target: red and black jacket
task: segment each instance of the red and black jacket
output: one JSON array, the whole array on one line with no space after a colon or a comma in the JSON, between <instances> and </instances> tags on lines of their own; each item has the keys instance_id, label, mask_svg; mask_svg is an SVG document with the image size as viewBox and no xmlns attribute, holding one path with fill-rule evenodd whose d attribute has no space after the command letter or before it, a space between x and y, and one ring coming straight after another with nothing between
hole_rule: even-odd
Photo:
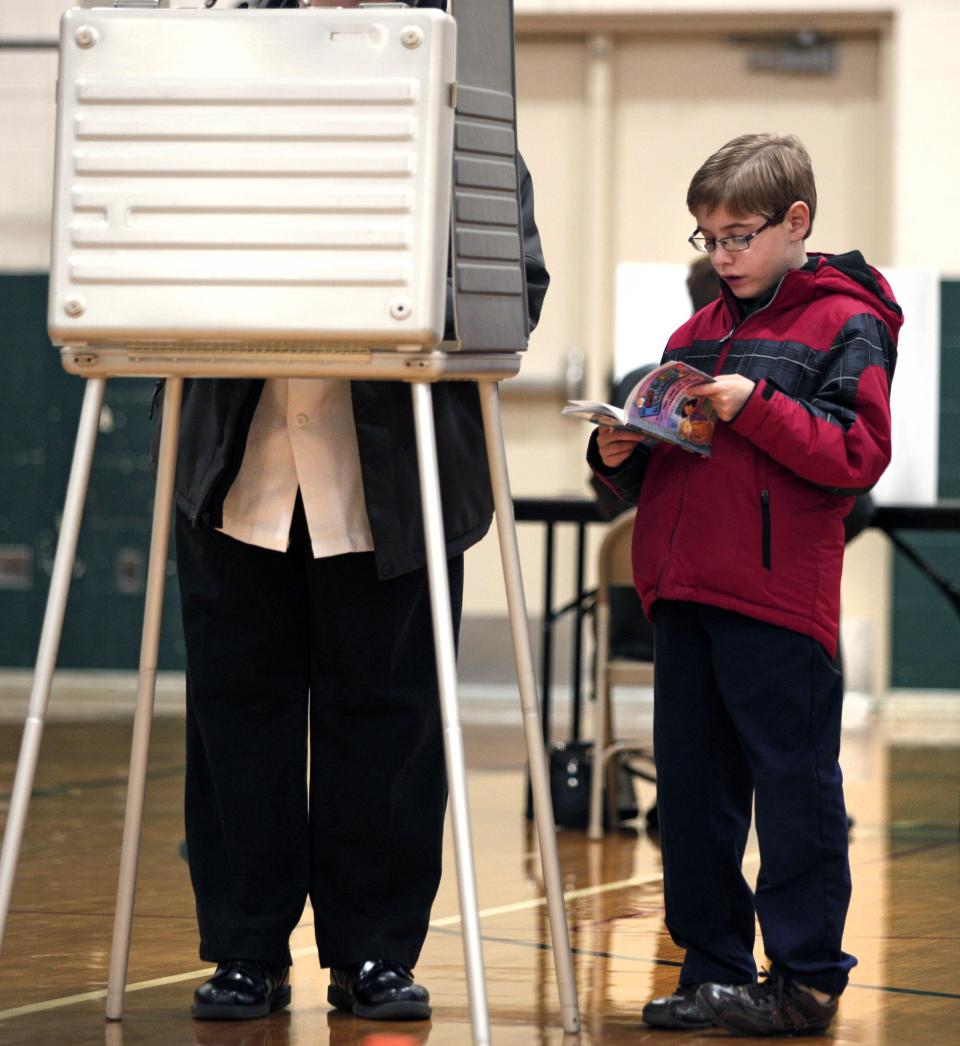
<instances>
[{"instance_id":1,"label":"red and black jacket","mask_svg":"<svg viewBox=\"0 0 960 1046\"><path fill-rule=\"evenodd\" d=\"M663 360L683 360L714 375L740 373L757 383L750 397L733 421L717 425L710 459L669 446L639 447L626 463L613 471L602 464L593 435L587 457L596 474L626 501L639 503L633 542L633 575L647 615L652 618L659 599L695 601L722 607L812 636L834 656L837 648L844 523L856 495L872 488L888 465L891 452L889 396L902 313L882 275L867 265L859 251L844 255L815 255L804 268L789 270L767 304L744 316L734 296L724 287L722 296L695 315L670 338Z\"/></svg>"}]
</instances>

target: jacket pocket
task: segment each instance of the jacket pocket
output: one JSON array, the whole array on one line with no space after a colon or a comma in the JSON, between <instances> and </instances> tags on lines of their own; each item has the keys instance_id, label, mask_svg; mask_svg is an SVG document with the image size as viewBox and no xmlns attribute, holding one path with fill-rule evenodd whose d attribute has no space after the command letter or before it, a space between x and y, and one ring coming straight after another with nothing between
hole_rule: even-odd
<instances>
[{"instance_id":1,"label":"jacket pocket","mask_svg":"<svg viewBox=\"0 0 960 1046\"><path fill-rule=\"evenodd\" d=\"M763 567L768 570L772 570L770 500L769 491L765 489L761 491L760 500L762 533L761 542Z\"/></svg>"}]
</instances>

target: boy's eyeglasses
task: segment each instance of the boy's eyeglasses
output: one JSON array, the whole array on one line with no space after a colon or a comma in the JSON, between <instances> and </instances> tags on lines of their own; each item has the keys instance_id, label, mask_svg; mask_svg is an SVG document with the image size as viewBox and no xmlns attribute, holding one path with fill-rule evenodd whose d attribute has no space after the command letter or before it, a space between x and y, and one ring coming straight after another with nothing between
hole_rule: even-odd
<instances>
[{"instance_id":1,"label":"boy's eyeglasses","mask_svg":"<svg viewBox=\"0 0 960 1046\"><path fill-rule=\"evenodd\" d=\"M752 240L768 227L778 224L782 221L789 207L771 217L752 233L744 235L727 236L717 239L701 236L695 233L688 238L688 242L699 252L709 254L714 252L719 244L728 252L740 252L748 249Z\"/></svg>"}]
</instances>

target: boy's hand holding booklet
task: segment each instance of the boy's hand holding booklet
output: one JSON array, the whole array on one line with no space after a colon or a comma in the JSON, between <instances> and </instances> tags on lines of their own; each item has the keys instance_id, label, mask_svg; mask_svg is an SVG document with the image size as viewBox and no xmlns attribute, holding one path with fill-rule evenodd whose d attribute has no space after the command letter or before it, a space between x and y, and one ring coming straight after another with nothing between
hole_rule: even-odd
<instances>
[{"instance_id":1,"label":"boy's hand holding booklet","mask_svg":"<svg viewBox=\"0 0 960 1046\"><path fill-rule=\"evenodd\" d=\"M645 376L632 390L624 408L592 401L570 400L561 412L592 422L643 433L665 442L707 457L711 455L711 444L717 417L712 404L704 397L690 396L689 389L715 381L712 376L682 362L669 362L661 365Z\"/></svg>"}]
</instances>

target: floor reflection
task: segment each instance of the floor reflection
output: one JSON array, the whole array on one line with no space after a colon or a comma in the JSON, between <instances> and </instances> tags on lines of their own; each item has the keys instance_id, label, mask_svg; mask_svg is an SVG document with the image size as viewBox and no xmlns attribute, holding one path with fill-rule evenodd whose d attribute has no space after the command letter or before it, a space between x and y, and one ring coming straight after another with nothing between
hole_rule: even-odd
<instances>
[{"instance_id":1,"label":"floor reflection","mask_svg":"<svg viewBox=\"0 0 960 1046\"><path fill-rule=\"evenodd\" d=\"M292 1014L288 1011L276 1013L261 1020L227 1022L191 1020L194 1046L290 1046Z\"/></svg>"}]
</instances>

